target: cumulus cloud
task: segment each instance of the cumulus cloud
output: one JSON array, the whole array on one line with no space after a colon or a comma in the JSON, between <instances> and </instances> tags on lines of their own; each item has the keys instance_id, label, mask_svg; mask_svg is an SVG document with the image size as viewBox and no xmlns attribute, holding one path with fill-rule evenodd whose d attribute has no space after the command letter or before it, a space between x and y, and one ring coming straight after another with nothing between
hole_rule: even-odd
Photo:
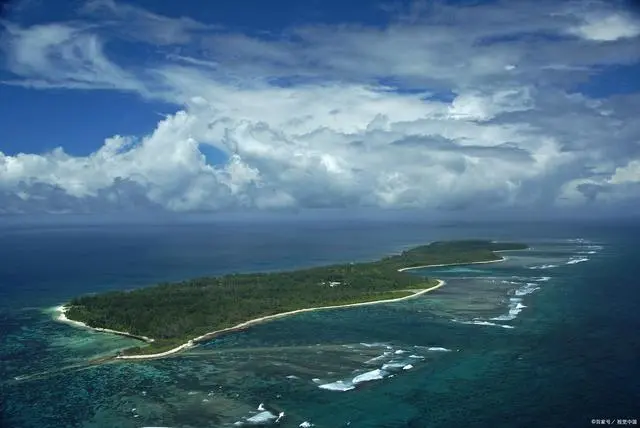
<instances>
[{"instance_id":1,"label":"cumulus cloud","mask_svg":"<svg viewBox=\"0 0 640 428\"><path fill-rule=\"evenodd\" d=\"M0 155L0 195L5 211L53 210L74 211L129 207L164 208L172 211L309 207L422 207L438 209L468 209L489 204L500 207L577 206L595 201L620 202L638 179L638 163L628 163L628 153L637 153L640 129L628 119L628 108L637 98L595 100L574 92L575 84L589 77L606 65L638 61L640 53L628 45L635 23L627 16L594 1L588 14L558 8L556 2L496 2L471 7L440 4L398 12L386 27L310 25L288 29L267 39L225 30L187 18L169 18L111 0L92 0L82 10L82 16L92 16L98 21L44 24L25 28L11 23L2 42L12 83L25 86L123 90L179 106L177 112L164 118L149 136L114 136L88 157L69 156L62 148L43 154ZM105 50L114 36L113 30L131 42L180 47L180 52L167 55L163 49L131 68ZM203 153L207 146L225 155L226 161L212 164Z\"/></svg>"}]
</instances>

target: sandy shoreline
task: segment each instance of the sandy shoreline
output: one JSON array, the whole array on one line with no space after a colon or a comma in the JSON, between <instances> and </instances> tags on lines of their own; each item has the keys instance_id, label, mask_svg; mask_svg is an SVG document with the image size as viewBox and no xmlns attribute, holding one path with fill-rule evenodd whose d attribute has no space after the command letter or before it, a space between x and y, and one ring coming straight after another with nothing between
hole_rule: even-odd
<instances>
[{"instance_id":1,"label":"sandy shoreline","mask_svg":"<svg viewBox=\"0 0 640 428\"><path fill-rule=\"evenodd\" d=\"M237 331L253 325L271 320L301 313L323 310L354 307L397 302L414 298L439 288L445 285L445 281L438 279L438 283L434 286L429 288L420 290L411 295L393 299L388 299L342 305L336 305L319 307L307 308L265 316L246 321L231 327L210 332L190 340L184 344L163 352L153 354L135 355L126 356L124 355L119 355L115 357L116 359L129 360L136 360L160 358L174 354L193 347L198 343L209 340L221 334ZM56 320L80 327L86 328L97 331L121 335L138 339L149 343L154 341L154 339L143 336L134 335L126 332L122 332L109 329L91 327L81 322L72 320L66 317L66 311L69 309L65 306L60 306L55 309L60 313ZM443 264L441 264L407 267L398 269L399 272L416 269L462 265L481 264L501 262L507 260L506 256L499 259L486 261Z\"/></svg>"},{"instance_id":2,"label":"sandy shoreline","mask_svg":"<svg viewBox=\"0 0 640 428\"><path fill-rule=\"evenodd\" d=\"M415 266L398 269L399 272L416 269L430 268L437 267L458 266L476 264L484 264L500 262L506 261L507 257L502 256L500 259L484 261L472 262L451 263L445 264L437 264L429 265Z\"/></svg>"},{"instance_id":3,"label":"sandy shoreline","mask_svg":"<svg viewBox=\"0 0 640 428\"><path fill-rule=\"evenodd\" d=\"M203 335L190 340L186 343L177 347L161 353L140 355L122 356L117 356L116 359L142 359L159 358L173 354L192 347L201 342L209 340L221 334L233 332L257 324L271 320L301 313L323 310L344 308L396 302L411 299L441 287L446 283L442 280L438 280L438 284L432 287L421 290L411 295L398 298L379 300L342 305L336 305L319 307L307 308L260 317L241 323L231 327L207 333Z\"/></svg>"},{"instance_id":4,"label":"sandy shoreline","mask_svg":"<svg viewBox=\"0 0 640 428\"><path fill-rule=\"evenodd\" d=\"M66 313L69 309L66 305L62 305L55 308L55 311L59 313L55 320L75 326L100 332L115 334L123 336L129 337L140 340L150 343L154 341L154 339L144 336L137 335L126 332L118 331L106 328L92 327L82 322L69 319L66 315Z\"/></svg>"}]
</instances>

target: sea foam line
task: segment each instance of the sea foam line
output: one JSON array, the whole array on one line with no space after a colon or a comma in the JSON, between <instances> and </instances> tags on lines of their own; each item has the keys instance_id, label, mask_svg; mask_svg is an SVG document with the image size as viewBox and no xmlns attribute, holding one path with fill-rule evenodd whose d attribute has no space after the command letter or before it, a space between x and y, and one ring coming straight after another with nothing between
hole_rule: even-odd
<instances>
[{"instance_id":1,"label":"sea foam line","mask_svg":"<svg viewBox=\"0 0 640 428\"><path fill-rule=\"evenodd\" d=\"M568 261L565 263L568 265L580 263L585 262L590 260L589 258L585 257L580 257L576 258L572 258Z\"/></svg>"},{"instance_id":2,"label":"sea foam line","mask_svg":"<svg viewBox=\"0 0 640 428\"><path fill-rule=\"evenodd\" d=\"M463 321L455 319L451 320L457 323L466 324L479 325L488 326L492 326L501 327L507 329L513 329L514 327L510 325L503 324L499 324L488 321L478 320L478 319L470 321Z\"/></svg>"}]
</instances>

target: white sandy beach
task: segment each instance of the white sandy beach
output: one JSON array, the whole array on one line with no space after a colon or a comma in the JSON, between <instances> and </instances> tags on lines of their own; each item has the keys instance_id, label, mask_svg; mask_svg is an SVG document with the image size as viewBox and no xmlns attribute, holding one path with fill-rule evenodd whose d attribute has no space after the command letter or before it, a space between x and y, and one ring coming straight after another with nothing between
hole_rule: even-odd
<instances>
[{"instance_id":1,"label":"white sandy beach","mask_svg":"<svg viewBox=\"0 0 640 428\"><path fill-rule=\"evenodd\" d=\"M470 262L457 263L441 264L426 265L409 267L398 269L399 272L416 269L431 268L435 267L458 266L476 264L484 264L500 262L506 261L508 258L503 256L499 259L486 261Z\"/></svg>"},{"instance_id":2,"label":"white sandy beach","mask_svg":"<svg viewBox=\"0 0 640 428\"><path fill-rule=\"evenodd\" d=\"M236 331L253 325L271 320L301 313L323 310L346 308L396 302L402 301L414 298L439 288L445 285L445 281L439 279L437 285L429 288L420 290L411 295L398 298L373 301L349 304L307 308L260 317L241 323L231 327L210 332L190 340L184 344L163 352L153 354L135 355L119 355L115 357L118 359L124 359L137 360L159 358L171 355L193 347L200 342L208 340L220 334ZM139 336L128 333L102 328L96 328L88 326L84 323L68 319L66 315L67 308L63 305L56 308L60 313L56 320L76 326L91 329L97 331L122 335L135 338L149 342L153 342L154 339L143 336ZM506 256L500 259L487 261L428 265L400 268L399 272L416 269L477 264L483 264L501 262L507 260Z\"/></svg>"},{"instance_id":3,"label":"white sandy beach","mask_svg":"<svg viewBox=\"0 0 640 428\"><path fill-rule=\"evenodd\" d=\"M66 315L66 313L69 309L66 305L62 305L55 308L56 313L59 313L55 320L62 322L78 327L84 328L96 331L101 332L120 335L129 337L141 340L150 343L154 341L154 339L144 336L136 335L131 333L113 330L111 329L95 327L92 327L82 322L77 321L69 319Z\"/></svg>"},{"instance_id":4,"label":"white sandy beach","mask_svg":"<svg viewBox=\"0 0 640 428\"><path fill-rule=\"evenodd\" d=\"M140 355L122 356L117 356L118 359L141 359L158 358L170 355L192 347L199 342L212 338L220 334L231 332L248 327L253 325L271 320L301 313L323 310L344 308L378 304L397 302L417 297L421 295L436 289L444 285L446 281L438 280L438 284L432 287L418 291L411 295L393 299L388 299L357 303L342 305L325 306L321 307L307 308L256 318L236 325L232 327L214 331L195 338L184 344L177 347L161 353Z\"/></svg>"}]
</instances>

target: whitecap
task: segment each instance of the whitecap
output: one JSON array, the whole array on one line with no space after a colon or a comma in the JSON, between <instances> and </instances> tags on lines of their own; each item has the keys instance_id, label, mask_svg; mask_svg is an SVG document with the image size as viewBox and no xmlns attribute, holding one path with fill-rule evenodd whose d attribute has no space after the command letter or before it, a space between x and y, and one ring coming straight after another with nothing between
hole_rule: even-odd
<instances>
[{"instance_id":1,"label":"whitecap","mask_svg":"<svg viewBox=\"0 0 640 428\"><path fill-rule=\"evenodd\" d=\"M586 257L581 257L583 258L573 258L566 262L567 265L575 264L588 261L590 259Z\"/></svg>"},{"instance_id":2,"label":"whitecap","mask_svg":"<svg viewBox=\"0 0 640 428\"><path fill-rule=\"evenodd\" d=\"M353 378L352 383L355 384L382 379L387 375L386 371L380 369L376 369L359 375Z\"/></svg>"},{"instance_id":3,"label":"whitecap","mask_svg":"<svg viewBox=\"0 0 640 428\"><path fill-rule=\"evenodd\" d=\"M262 412L257 414L253 416L246 419L246 422L250 424L263 424L268 422L277 418L278 417L269 411L264 411Z\"/></svg>"},{"instance_id":4,"label":"whitecap","mask_svg":"<svg viewBox=\"0 0 640 428\"><path fill-rule=\"evenodd\" d=\"M388 370L400 369L404 367L406 365L405 363L391 362L392 363L383 364L381 368L381 370L387 371Z\"/></svg>"},{"instance_id":5,"label":"whitecap","mask_svg":"<svg viewBox=\"0 0 640 428\"><path fill-rule=\"evenodd\" d=\"M395 353L397 355L404 354L406 351L399 349L401 350L396 350Z\"/></svg>"},{"instance_id":6,"label":"whitecap","mask_svg":"<svg viewBox=\"0 0 640 428\"><path fill-rule=\"evenodd\" d=\"M371 364L376 363L387 358L391 353L389 352L384 352L384 353L376 357L370 359L364 362L366 363L363 364Z\"/></svg>"},{"instance_id":7,"label":"whitecap","mask_svg":"<svg viewBox=\"0 0 640 428\"><path fill-rule=\"evenodd\" d=\"M515 297L517 298L511 298L510 301L508 314L503 315L491 318L491 320L500 321L509 321L515 319L517 316L526 306L521 303L522 299Z\"/></svg>"},{"instance_id":8,"label":"whitecap","mask_svg":"<svg viewBox=\"0 0 640 428\"><path fill-rule=\"evenodd\" d=\"M493 323L488 321L476 320L470 321L466 321L452 320L455 322L463 324L481 325L488 326L495 326L504 328L508 329L512 329L515 327L508 325Z\"/></svg>"},{"instance_id":9,"label":"whitecap","mask_svg":"<svg viewBox=\"0 0 640 428\"><path fill-rule=\"evenodd\" d=\"M335 382L319 385L319 388L327 390L336 391L347 391L355 389L355 386L349 382L345 382L341 380Z\"/></svg>"},{"instance_id":10,"label":"whitecap","mask_svg":"<svg viewBox=\"0 0 640 428\"><path fill-rule=\"evenodd\" d=\"M307 421L303 421L299 426L301 428L310 428L315 426L315 425Z\"/></svg>"},{"instance_id":11,"label":"whitecap","mask_svg":"<svg viewBox=\"0 0 640 428\"><path fill-rule=\"evenodd\" d=\"M409 358L416 359L421 359L421 360L425 358L426 357L422 356L413 354L409 356Z\"/></svg>"},{"instance_id":12,"label":"whitecap","mask_svg":"<svg viewBox=\"0 0 640 428\"><path fill-rule=\"evenodd\" d=\"M515 290L514 294L517 296L524 296L532 293L540 289L540 287L535 283L527 283L522 287L516 290Z\"/></svg>"},{"instance_id":13,"label":"whitecap","mask_svg":"<svg viewBox=\"0 0 640 428\"><path fill-rule=\"evenodd\" d=\"M409 370L413 368L414 366L412 364L408 364L403 367L401 368L404 370Z\"/></svg>"},{"instance_id":14,"label":"whitecap","mask_svg":"<svg viewBox=\"0 0 640 428\"><path fill-rule=\"evenodd\" d=\"M530 269L539 270L555 268L559 266L558 265L552 264L546 264L538 266L532 266L528 268Z\"/></svg>"},{"instance_id":15,"label":"whitecap","mask_svg":"<svg viewBox=\"0 0 640 428\"><path fill-rule=\"evenodd\" d=\"M428 350L429 351L450 352L452 350L442 347L429 347Z\"/></svg>"}]
</instances>

